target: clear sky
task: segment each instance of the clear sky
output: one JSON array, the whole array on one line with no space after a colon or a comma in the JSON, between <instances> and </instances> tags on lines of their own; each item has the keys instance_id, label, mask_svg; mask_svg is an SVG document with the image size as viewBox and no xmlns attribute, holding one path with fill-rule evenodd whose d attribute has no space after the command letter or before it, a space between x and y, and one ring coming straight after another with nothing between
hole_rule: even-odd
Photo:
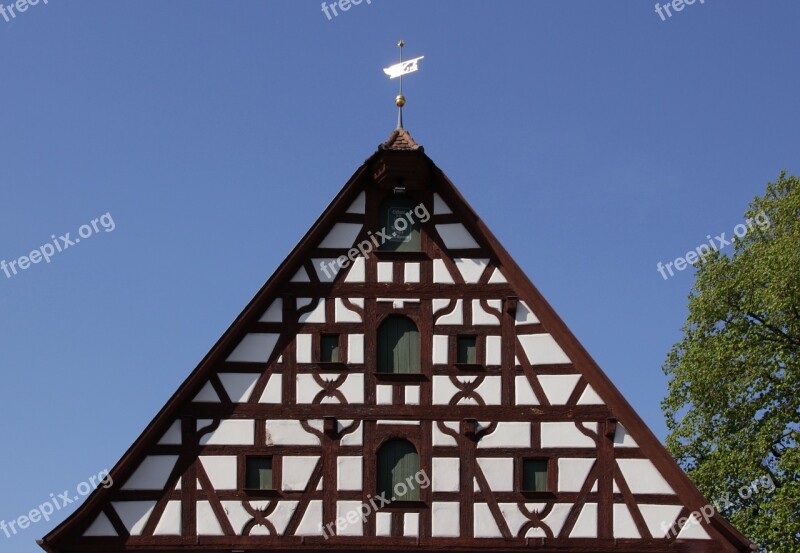
<instances>
[{"instance_id":1,"label":"clear sky","mask_svg":"<svg viewBox=\"0 0 800 553\"><path fill-rule=\"evenodd\" d=\"M667 390L661 366L671 345L679 339L693 277L690 268L665 281L656 269L742 222L746 205L784 168L798 175L800 3L795 0L700 0L662 20L651 1L364 1L328 20L318 1L172 0L165 2L43 0L7 21L0 14L0 260L13 260L70 231L73 240L83 225L87 238L9 278L0 272L0 419L2 423L0 519L11 520L115 463L265 281L359 165L394 130L396 84L380 71L397 60L396 39L406 39L406 57L424 55L419 72L406 79L406 127L451 179L660 439L667 433L659 405ZM70 512L74 504L10 538L0 533L0 551L38 552L35 542Z\"/></svg>"}]
</instances>

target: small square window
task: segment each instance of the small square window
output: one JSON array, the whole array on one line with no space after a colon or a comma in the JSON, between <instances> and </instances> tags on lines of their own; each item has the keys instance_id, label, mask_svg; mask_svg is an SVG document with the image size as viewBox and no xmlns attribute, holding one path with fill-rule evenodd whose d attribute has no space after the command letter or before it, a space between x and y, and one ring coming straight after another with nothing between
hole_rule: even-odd
<instances>
[{"instance_id":1,"label":"small square window","mask_svg":"<svg viewBox=\"0 0 800 553\"><path fill-rule=\"evenodd\" d=\"M320 362L327 362L336 363L340 362L339 347L339 335L322 335L320 339Z\"/></svg>"},{"instance_id":2,"label":"small square window","mask_svg":"<svg viewBox=\"0 0 800 553\"><path fill-rule=\"evenodd\" d=\"M457 363L462 364L477 364L477 347L476 342L477 340L475 336L459 336L457 340Z\"/></svg>"},{"instance_id":3,"label":"small square window","mask_svg":"<svg viewBox=\"0 0 800 553\"><path fill-rule=\"evenodd\" d=\"M544 492L548 491L548 487L547 483L548 477L548 460L535 460L527 459L523 461L522 491L529 492Z\"/></svg>"},{"instance_id":4,"label":"small square window","mask_svg":"<svg viewBox=\"0 0 800 553\"><path fill-rule=\"evenodd\" d=\"M273 484L272 457L248 457L246 460L246 477L245 488L251 490L273 490Z\"/></svg>"}]
</instances>

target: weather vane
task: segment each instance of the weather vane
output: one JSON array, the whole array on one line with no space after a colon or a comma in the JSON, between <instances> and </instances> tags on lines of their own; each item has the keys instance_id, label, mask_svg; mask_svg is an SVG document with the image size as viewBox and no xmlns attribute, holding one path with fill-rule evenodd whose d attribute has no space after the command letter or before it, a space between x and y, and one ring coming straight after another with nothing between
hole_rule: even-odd
<instances>
[{"instance_id":1,"label":"weather vane","mask_svg":"<svg viewBox=\"0 0 800 553\"><path fill-rule=\"evenodd\" d=\"M407 61L403 61L403 48L405 44L402 39L397 43L400 50L400 61L399 63L383 69L384 73L392 79L400 77L399 93L396 99L396 104L399 109L398 118L398 128L403 129L403 120L402 115L404 106L406 101L403 95L403 76L409 73L418 71L418 62L425 57L421 56Z\"/></svg>"}]
</instances>

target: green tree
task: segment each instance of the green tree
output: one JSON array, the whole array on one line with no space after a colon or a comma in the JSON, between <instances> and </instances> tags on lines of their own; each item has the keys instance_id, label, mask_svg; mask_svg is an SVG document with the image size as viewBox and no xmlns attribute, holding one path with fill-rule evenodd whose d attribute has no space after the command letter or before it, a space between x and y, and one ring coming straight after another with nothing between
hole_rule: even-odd
<instances>
[{"instance_id":1,"label":"green tree","mask_svg":"<svg viewBox=\"0 0 800 553\"><path fill-rule=\"evenodd\" d=\"M800 454L797 447L800 435L800 178L783 173L775 183L768 183L765 196L754 198L746 215L749 227L744 237L735 239L732 257L714 250L697 262L696 281L689 297L689 313L681 341L670 351L663 369L670 379L668 395L662 403L668 426L667 448L720 513L764 551L776 553L797 553L800 549Z\"/></svg>"}]
</instances>

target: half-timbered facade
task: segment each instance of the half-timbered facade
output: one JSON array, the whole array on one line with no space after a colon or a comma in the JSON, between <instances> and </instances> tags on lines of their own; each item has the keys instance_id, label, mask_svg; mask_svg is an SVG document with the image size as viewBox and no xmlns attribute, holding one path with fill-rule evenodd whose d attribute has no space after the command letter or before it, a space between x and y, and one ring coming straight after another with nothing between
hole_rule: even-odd
<instances>
[{"instance_id":1,"label":"half-timbered facade","mask_svg":"<svg viewBox=\"0 0 800 553\"><path fill-rule=\"evenodd\" d=\"M204 551L209 552L411 550L701 552L750 550L746 539L706 507L707 503L450 182L404 129L398 129L356 172L311 229L112 471L114 486L97 490L75 514L39 543L47 552Z\"/></svg>"}]
</instances>

